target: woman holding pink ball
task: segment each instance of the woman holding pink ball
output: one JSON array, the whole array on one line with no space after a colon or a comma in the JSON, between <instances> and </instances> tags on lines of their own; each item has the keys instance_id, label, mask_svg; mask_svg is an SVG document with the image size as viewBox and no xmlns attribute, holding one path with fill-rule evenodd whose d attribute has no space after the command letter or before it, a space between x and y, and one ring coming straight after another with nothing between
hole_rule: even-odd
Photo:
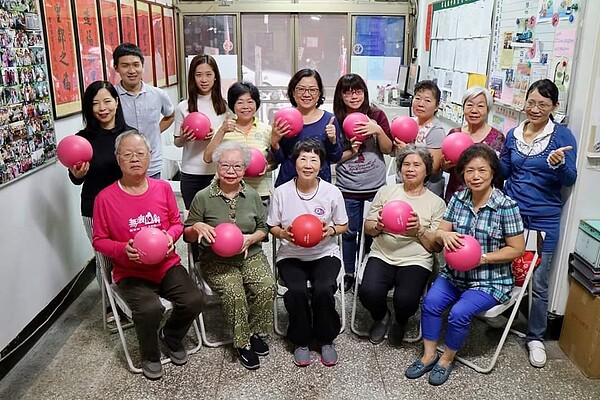
<instances>
[{"instance_id":1,"label":"woman holding pink ball","mask_svg":"<svg viewBox=\"0 0 600 400\"><path fill-rule=\"evenodd\" d=\"M425 187L425 182L433 169L433 159L426 149L408 145L399 151L396 158L397 166L403 177L403 184L381 186L376 195L364 225L365 233L374 239L358 294L363 305L369 312L374 321L368 339L374 344L381 344L389 328L388 341L392 346L399 346L403 339L407 321L418 310L420 298L432 272L434 261L434 253L442 248L435 240L435 233L444 213L445 202ZM411 209L402 234L395 234L385 216L385 209L396 200L407 203L406 207ZM394 288L393 313L387 308L387 292Z\"/></svg>"},{"instance_id":2,"label":"woman holding pink ball","mask_svg":"<svg viewBox=\"0 0 600 400\"><path fill-rule=\"evenodd\" d=\"M331 172L330 165L339 161L342 155L342 135L338 122L332 113L318 109L325 102L325 95L323 83L320 74L314 69L305 68L296 72L290 80L287 90L287 95L293 107L297 109L302 115L303 127L299 134L294 136L290 128L290 123L281 119L274 121L271 137L270 154L272 160L281 166L275 184L275 188L293 179L297 174L292 158L293 149L296 143L309 139L314 139L322 143L325 149L326 156L319 172L319 177L331 183Z\"/></svg>"},{"instance_id":3,"label":"woman holding pink ball","mask_svg":"<svg viewBox=\"0 0 600 400\"><path fill-rule=\"evenodd\" d=\"M227 97L229 109L235 114L236 118L226 118L222 128L217 131L208 145L204 153L204 161L208 163L213 161L212 155L217 146L228 141L235 141L246 145L251 148L257 149L267 157L270 144L271 126L259 120L256 113L261 104L260 94L258 88L250 82L234 82L228 90ZM243 180L256 190L264 201L270 197L271 191L271 175L266 166L258 176L250 177L247 172Z\"/></svg>"},{"instance_id":4,"label":"woman holding pink ball","mask_svg":"<svg viewBox=\"0 0 600 400\"><path fill-rule=\"evenodd\" d=\"M415 94L412 100L411 108L416 120L418 124L418 133L414 143L418 147L424 147L429 151L433 158L433 167L431 175L426 183L426 187L438 196L443 198L444 186L444 179L441 168L442 154L441 150L442 142L446 136L444 129L439 120L434 116L437 110L440 102L441 94L440 90L435 82L428 80L417 82L414 89ZM408 144L395 138L394 143L398 151ZM397 180L398 184L402 182L401 170L398 170Z\"/></svg>"},{"instance_id":5,"label":"woman holding pink ball","mask_svg":"<svg viewBox=\"0 0 600 400\"><path fill-rule=\"evenodd\" d=\"M483 143L487 144L500 156L504 144L505 138L504 134L495 128L489 125L487 121L489 113L493 105L493 98L487 89L480 86L473 86L464 93L462 102L463 108L464 118L466 122L466 126L450 129L449 135L456 132L462 132L467 134L472 138L474 143ZM442 168L449 173L449 179L445 194L445 201L449 202L453 194L466 188L466 186L456 172L455 165L444 159L442 162Z\"/></svg>"},{"instance_id":6,"label":"woman holding pink ball","mask_svg":"<svg viewBox=\"0 0 600 400\"><path fill-rule=\"evenodd\" d=\"M458 271L445 266L427 294L423 302L421 319L424 348L424 354L405 370L405 377L416 379L431 371L428 383L438 386L446 382L453 368L453 363L456 353L462 346L467 337L472 317L509 299L514 283L511 261L523 254L524 248L523 224L517 204L494 185L501 185L502 180L498 156L487 144L474 144L463 152L456 166L457 172L463 179L468 189L454 194L436 232L436 242L449 251L454 251L462 247L463 235L470 235L476 238L481 246L482 252L478 266L468 271ZM436 350L442 327L442 313L450 306L445 349L441 357Z\"/></svg>"},{"instance_id":7,"label":"woman holding pink ball","mask_svg":"<svg viewBox=\"0 0 600 400\"><path fill-rule=\"evenodd\" d=\"M221 93L221 79L219 69L215 59L209 55L199 54L192 59L189 67L188 80L188 99L179 103L175 110L174 133L174 144L178 147L183 147L183 155L181 165L181 193L186 209L189 209L195 194L200 190L208 186L215 175L215 165L204 161L204 153L216 128L222 131L227 110L227 104ZM197 140L193 131L182 127L185 116L196 111L203 113L210 119L212 131L202 140Z\"/></svg>"},{"instance_id":8,"label":"woman holding pink ball","mask_svg":"<svg viewBox=\"0 0 600 400\"><path fill-rule=\"evenodd\" d=\"M386 184L386 167L383 155L392 153L393 147L388 119L383 111L370 105L368 90L365 82L362 77L356 74L346 74L339 79L335 91L333 103L334 112L339 123L343 124L350 113L362 113L368 117L365 122L360 122L354 131L357 135L351 139L344 139L342 158L338 162L336 169L336 185L342 192L349 220L349 227L347 232L342 235L343 245L343 258L345 271L344 284L344 290L348 291L353 287L358 238L362 229L364 205L365 201L372 201L378 189Z\"/></svg>"}]
</instances>

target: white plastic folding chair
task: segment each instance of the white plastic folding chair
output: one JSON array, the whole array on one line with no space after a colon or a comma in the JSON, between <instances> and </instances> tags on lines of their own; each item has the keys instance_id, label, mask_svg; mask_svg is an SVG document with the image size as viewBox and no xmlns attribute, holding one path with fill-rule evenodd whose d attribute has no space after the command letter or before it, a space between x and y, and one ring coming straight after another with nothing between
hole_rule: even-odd
<instances>
[{"instance_id":1,"label":"white plastic folding chair","mask_svg":"<svg viewBox=\"0 0 600 400\"><path fill-rule=\"evenodd\" d=\"M283 281L280 279L276 265L276 253L278 240L271 234L272 248L272 263L275 280L278 286L278 288L273 304L274 332L281 336L285 336L286 332L280 325L278 311L278 300L282 299L284 294L287 289L284 285ZM340 333L344 332L346 325L346 319L345 294L343 289L344 269L342 264L337 279L338 292L340 293L341 313L341 324ZM341 253L341 235L337 238L340 249L340 255ZM310 282L307 280L307 287L310 287ZM282 287L282 291L278 290Z\"/></svg>"},{"instance_id":2,"label":"white plastic folding chair","mask_svg":"<svg viewBox=\"0 0 600 400\"><path fill-rule=\"evenodd\" d=\"M351 331L361 337L365 337L369 336L369 332L364 331L359 328L356 322L357 307L359 300L358 293L360 285L362 281L369 256L368 251L366 250L364 245L365 241L364 222L368 215L372 202L365 202L363 214L363 226L359 243L359 251L356 264L357 267L356 272L356 277L354 293L354 298L351 315ZM403 341L411 343L420 341L422 337L421 326L419 323L419 331L416 337L404 337ZM423 297L426 294L428 285L426 285ZM388 296L393 293L393 289L389 291Z\"/></svg>"},{"instance_id":3,"label":"white plastic folding chair","mask_svg":"<svg viewBox=\"0 0 600 400\"><path fill-rule=\"evenodd\" d=\"M200 289L205 295L206 300L205 307L216 306L220 307L221 301L220 296L211 289L204 276L201 267L201 262L194 260L192 249L192 245L188 243L188 262L190 273L196 281ZM231 344L233 341L232 337L224 338L219 340L209 339L207 332L204 316L205 312L204 311L198 315L198 321L203 344L209 347L213 348L225 345Z\"/></svg>"},{"instance_id":4,"label":"white plastic folding chair","mask_svg":"<svg viewBox=\"0 0 600 400\"><path fill-rule=\"evenodd\" d=\"M396 184L397 172L396 161L396 157L392 156L387 167L386 178L386 184L388 185L392 185Z\"/></svg>"},{"instance_id":5,"label":"white plastic folding chair","mask_svg":"<svg viewBox=\"0 0 600 400\"><path fill-rule=\"evenodd\" d=\"M129 351L124 333L124 327L121 320L119 310L129 318L129 320L133 320L131 310L122 296L117 284L111 282L109 269L110 263L101 263L102 281L106 291L106 295L113 311L118 333L126 358L130 370L134 373L142 373L142 369L136 366L133 361ZM188 354L194 354L201 348L202 342L200 332L196 320L192 324L196 340L196 346L187 349ZM173 309L173 303L163 298L159 298L165 310L163 315L165 315ZM162 356L161 361L163 365L171 362L170 358Z\"/></svg>"},{"instance_id":6,"label":"white plastic folding chair","mask_svg":"<svg viewBox=\"0 0 600 400\"><path fill-rule=\"evenodd\" d=\"M523 286L514 286L509 300L490 309L485 312L478 315L479 318L493 318L498 316L513 306L512 311L508 320L492 357L487 365L480 365L461 356L456 355L455 359L480 373L488 373L492 371L510 331L520 337L524 337L524 334L512 329L512 324L518 313L520 304L523 298L526 293L532 293L532 276L539 256L538 245L542 243L545 237L545 233L532 230L525 230L526 251L534 252L534 256L524 281ZM531 310L531 300L528 305ZM441 347L437 350L443 351Z\"/></svg>"},{"instance_id":7,"label":"white plastic folding chair","mask_svg":"<svg viewBox=\"0 0 600 400\"><path fill-rule=\"evenodd\" d=\"M182 154L183 149L172 145L168 145L163 147L163 160L167 161L171 161L175 163L180 171L181 168ZM180 181L176 181L169 178L167 181L171 186L175 194L181 193L180 186Z\"/></svg>"}]
</instances>

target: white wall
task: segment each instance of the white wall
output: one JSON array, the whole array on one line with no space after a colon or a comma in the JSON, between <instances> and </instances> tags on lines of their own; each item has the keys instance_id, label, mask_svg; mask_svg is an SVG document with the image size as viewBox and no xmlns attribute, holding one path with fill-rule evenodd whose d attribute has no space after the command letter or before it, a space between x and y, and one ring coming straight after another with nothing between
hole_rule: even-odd
<instances>
[{"instance_id":1,"label":"white wall","mask_svg":"<svg viewBox=\"0 0 600 400\"><path fill-rule=\"evenodd\" d=\"M550 311L560 315L564 314L568 292L568 281L567 274L568 254L573 251L580 219L591 218L600 219L600 193L598 186L600 179L600 169L587 169L588 163L585 155L590 133L590 124L592 111L597 114L600 110L592 110L591 100L597 77L597 73L600 69L600 34L597 17L600 13L600 1L589 0L584 3L584 9L578 11L583 14L582 28L579 38L579 46L578 57L573 75L573 84L569 101L569 121L568 125L578 140L578 180L572 189L562 214L562 236L553 260L550 294ZM429 54L425 50L425 19L427 11L427 5L435 1L429 0L419 2L419 16L417 26L417 32L418 62L421 67L422 75L427 71Z\"/></svg>"},{"instance_id":2,"label":"white wall","mask_svg":"<svg viewBox=\"0 0 600 400\"><path fill-rule=\"evenodd\" d=\"M573 75L573 84L569 102L569 121L568 125L578 139L578 179L571 192L569 201L563 210L562 221L562 237L554 257L553 268L558 277L553 277L556 284L550 294L551 306L550 311L563 315L565 310L568 291L567 267L569 253L573 252L580 219L600 219L600 191L598 187L600 180L600 169L589 169L589 163L585 155L591 134L590 129L592 118L592 113L597 116L600 110L593 110L591 101L593 93L600 66L600 28L597 18L600 14L600 1L594 0L587 0L582 11L584 16L575 73Z\"/></svg>"},{"instance_id":3,"label":"white wall","mask_svg":"<svg viewBox=\"0 0 600 400\"><path fill-rule=\"evenodd\" d=\"M0 273L0 349L6 347L31 320L68 284L93 256L93 252L82 225L80 210L80 188L72 184L68 178L67 170L60 163L56 162L28 176L11 183L0 189L0 210L1 232L0 252L1 256ZM56 121L55 128L58 140L77 131L82 128L81 115L77 115ZM177 86L166 89L174 103L178 101ZM166 138L171 139L171 133L165 132Z\"/></svg>"}]
</instances>

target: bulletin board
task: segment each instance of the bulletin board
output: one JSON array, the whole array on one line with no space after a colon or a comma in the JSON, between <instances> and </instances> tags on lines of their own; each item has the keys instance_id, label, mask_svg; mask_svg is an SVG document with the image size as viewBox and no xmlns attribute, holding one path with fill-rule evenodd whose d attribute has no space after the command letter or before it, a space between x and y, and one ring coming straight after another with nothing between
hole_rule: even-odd
<instances>
[{"instance_id":1,"label":"bulletin board","mask_svg":"<svg viewBox=\"0 0 600 400\"><path fill-rule=\"evenodd\" d=\"M432 19L426 34L431 37L429 45L429 68L427 72L427 78L436 81L442 93L440 107L438 114L458 124L462 124L462 97L467 88L474 85L485 86L487 78L489 53L492 36L492 17L494 9L494 0L445 0L432 4Z\"/></svg>"},{"instance_id":2,"label":"bulletin board","mask_svg":"<svg viewBox=\"0 0 600 400\"><path fill-rule=\"evenodd\" d=\"M49 78L46 55L41 26L40 12L37 1L27 0L15 0L0 3L0 185L5 185L36 170L54 159L56 152L56 143L50 95ZM65 57L61 56L62 46L60 40L67 40L68 34L61 35L59 31L55 31L56 50L51 54L64 63L77 63L74 54L71 59L67 53L69 45L65 42ZM77 92L73 99L69 97L70 91L66 84L61 86L64 104L77 102ZM54 3L57 7L52 9L55 15L65 12L60 3ZM71 83L71 76L57 75L61 83Z\"/></svg>"},{"instance_id":3,"label":"bulletin board","mask_svg":"<svg viewBox=\"0 0 600 400\"><path fill-rule=\"evenodd\" d=\"M491 122L493 126L504 132L520 123L525 117L523 111L526 92L530 84L540 79L550 78L559 88L559 106L554 115L559 122L567 113L568 107L569 90L577 56L577 45L580 32L579 22L583 13L584 0L496 0L496 5L488 86L493 93L496 106Z\"/></svg>"}]
</instances>

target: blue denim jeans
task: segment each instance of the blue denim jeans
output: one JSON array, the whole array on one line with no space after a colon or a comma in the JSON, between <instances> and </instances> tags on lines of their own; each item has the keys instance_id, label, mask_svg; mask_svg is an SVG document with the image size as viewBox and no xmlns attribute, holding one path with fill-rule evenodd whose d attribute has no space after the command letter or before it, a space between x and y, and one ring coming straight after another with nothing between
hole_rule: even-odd
<instances>
[{"instance_id":1,"label":"blue denim jeans","mask_svg":"<svg viewBox=\"0 0 600 400\"><path fill-rule=\"evenodd\" d=\"M553 256L553 252L541 252L542 259L539 265L534 271L532 278L532 305L529 316L528 325L528 331L526 337L527 341L537 340L542 342L547 328L548 306L548 291L550 268Z\"/></svg>"},{"instance_id":2,"label":"blue denim jeans","mask_svg":"<svg viewBox=\"0 0 600 400\"><path fill-rule=\"evenodd\" d=\"M459 350L467 338L472 317L497 305L498 301L489 294L475 289L461 290L457 288L444 278L438 277L428 292L423 302L421 319L423 336L424 339L436 341L440 338L442 326L442 314L450 306L446 335L446 346L452 350Z\"/></svg>"},{"instance_id":3,"label":"blue denim jeans","mask_svg":"<svg viewBox=\"0 0 600 400\"><path fill-rule=\"evenodd\" d=\"M348 198L344 198L345 206L349 222L348 228L347 232L342 235L342 248L345 273L353 275L355 272L356 259L358 250L358 240L362 231L363 223L364 205L365 201L372 201L373 197L367 200ZM365 237L366 246L370 247L372 241L371 237Z\"/></svg>"}]
</instances>

